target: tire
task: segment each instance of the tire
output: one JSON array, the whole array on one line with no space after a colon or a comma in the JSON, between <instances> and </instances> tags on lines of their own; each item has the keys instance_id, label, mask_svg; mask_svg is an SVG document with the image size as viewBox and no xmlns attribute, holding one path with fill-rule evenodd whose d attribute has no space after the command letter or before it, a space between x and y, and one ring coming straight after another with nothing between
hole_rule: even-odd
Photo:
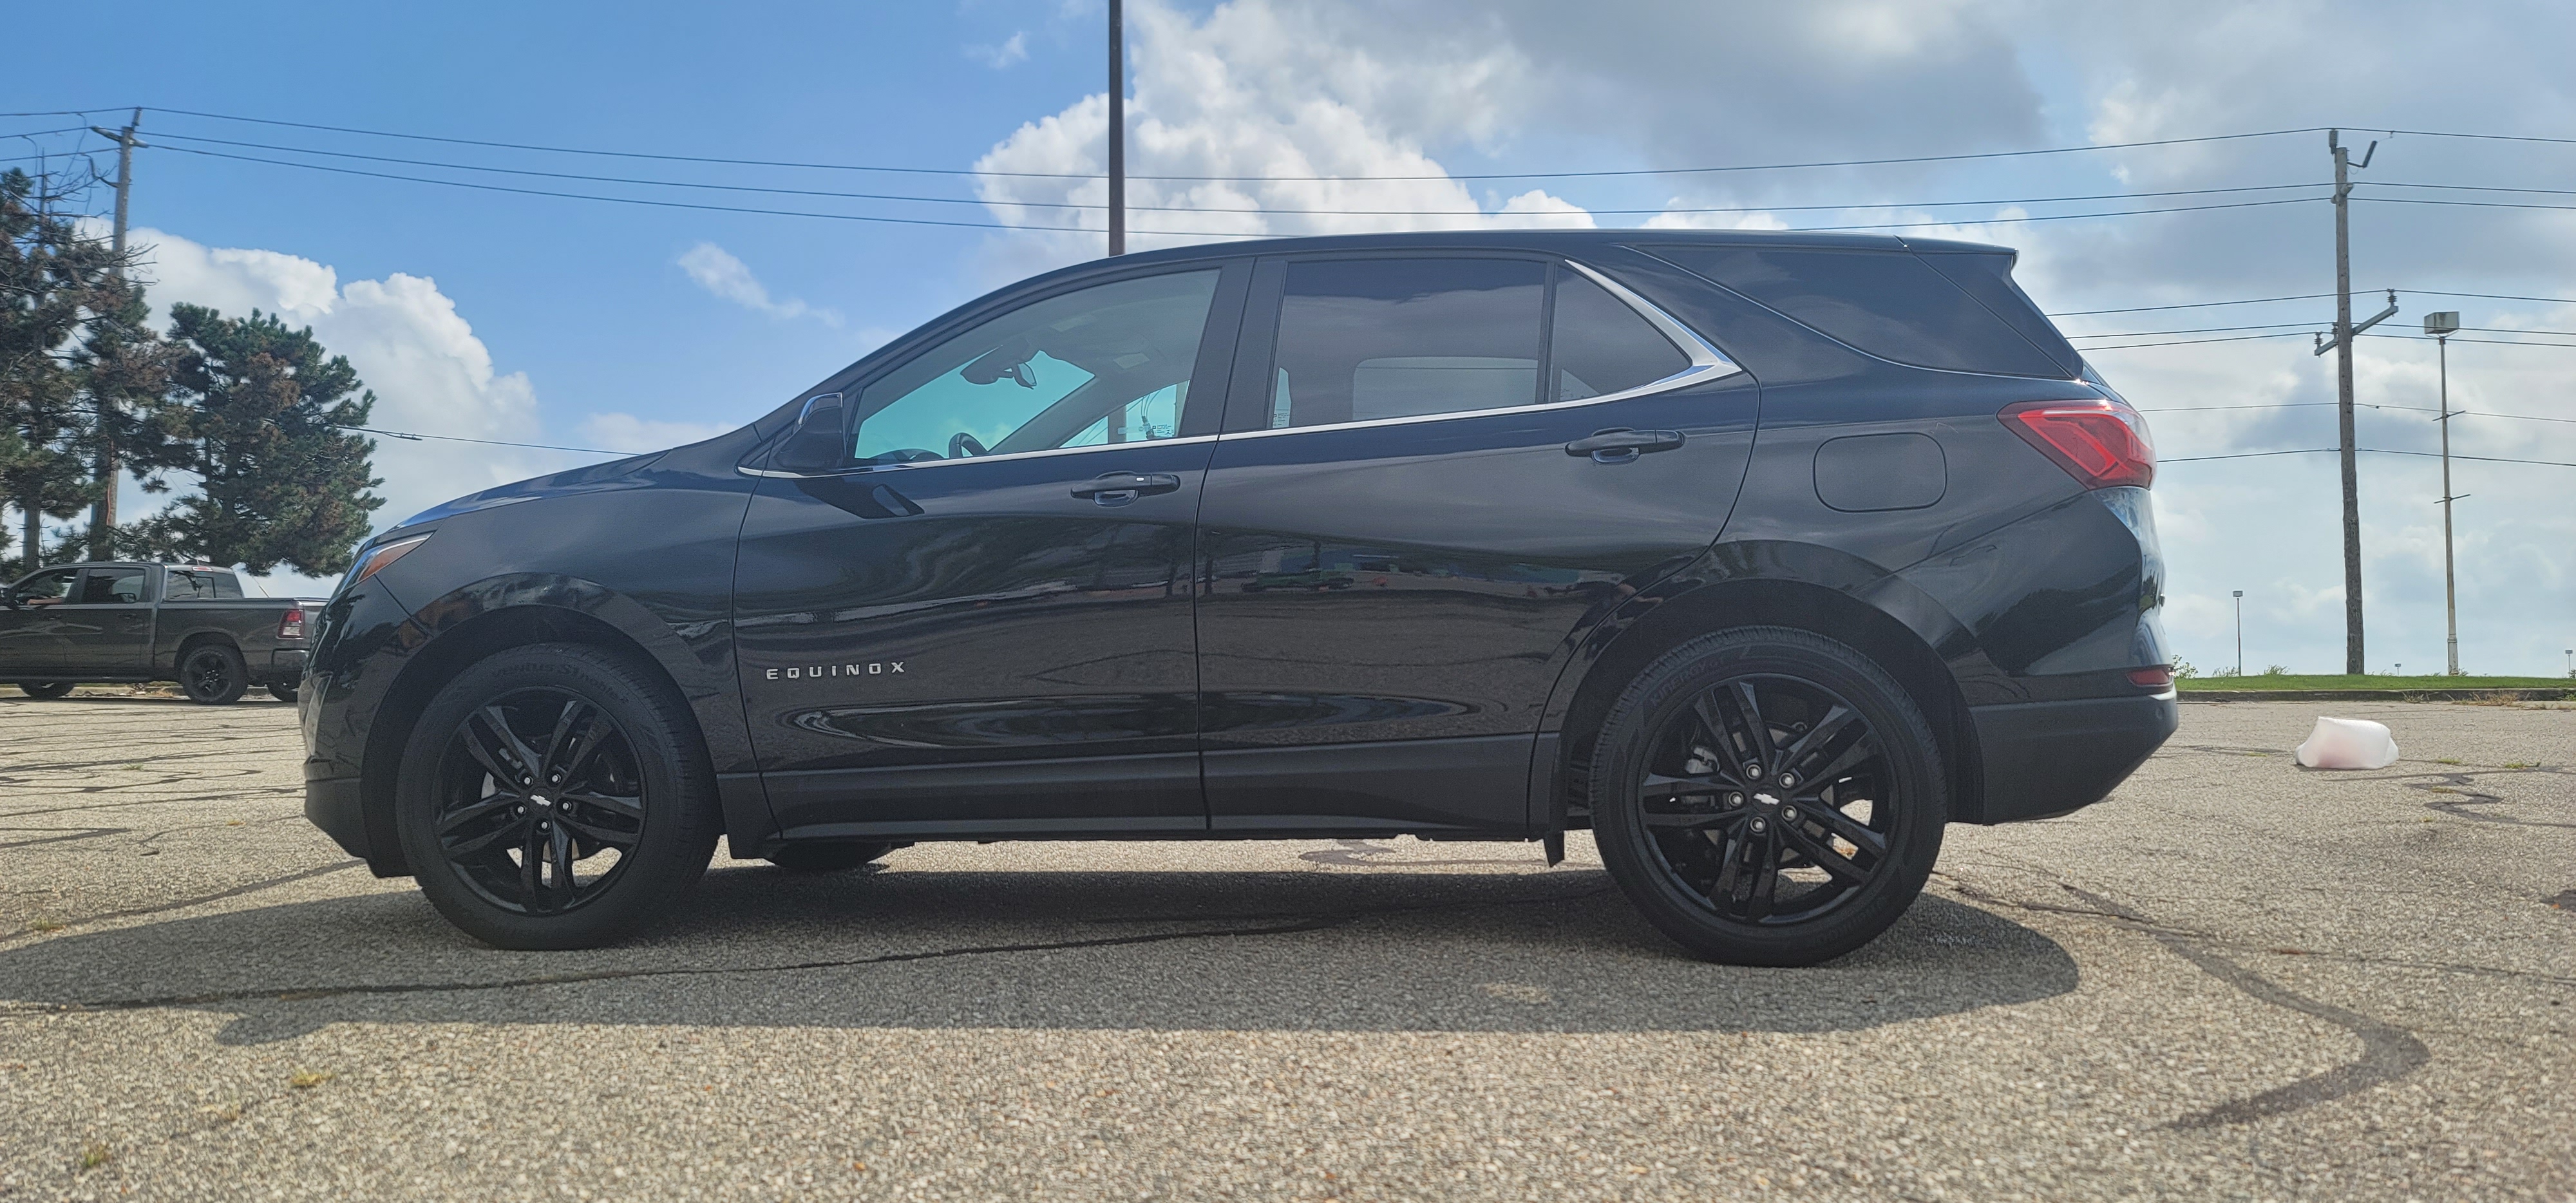
<instances>
[{"instance_id":1,"label":"tire","mask_svg":"<svg viewBox=\"0 0 2576 1203\"><path fill-rule=\"evenodd\" d=\"M769 863L787 871L801 873L826 873L852 870L879 859L893 850L895 845L889 842L840 843L836 842L802 842L788 844L766 858Z\"/></svg>"},{"instance_id":2,"label":"tire","mask_svg":"<svg viewBox=\"0 0 2576 1203\"><path fill-rule=\"evenodd\" d=\"M591 948L621 940L671 911L704 874L722 827L712 766L691 714L667 680L622 656L582 644L546 644L513 648L469 667L434 696L414 727L401 759L394 816L403 852L426 897L453 924L488 945L519 950Z\"/></svg>"},{"instance_id":3,"label":"tire","mask_svg":"<svg viewBox=\"0 0 2576 1203\"><path fill-rule=\"evenodd\" d=\"M195 646L182 657L178 671L182 691L191 701L203 705L228 705L238 700L247 689L249 682L247 668L238 650L228 643L208 641Z\"/></svg>"},{"instance_id":4,"label":"tire","mask_svg":"<svg viewBox=\"0 0 2576 1203\"><path fill-rule=\"evenodd\" d=\"M266 687L268 693L278 701L294 704L298 701L298 689L296 685L273 684Z\"/></svg>"},{"instance_id":5,"label":"tire","mask_svg":"<svg viewBox=\"0 0 2576 1203\"><path fill-rule=\"evenodd\" d=\"M76 686L73 682L20 682L17 687L29 697L39 700L58 700L70 694Z\"/></svg>"},{"instance_id":6,"label":"tire","mask_svg":"<svg viewBox=\"0 0 2576 1203\"><path fill-rule=\"evenodd\" d=\"M1851 647L1810 632L1759 626L1706 635L1668 653L1639 674L1612 708L1582 776L1603 861L1624 893L1651 924L1699 958L1746 965L1803 967L1856 950L1889 928L1919 894L1936 860L1949 810L1941 751L1919 709L1885 671Z\"/></svg>"}]
</instances>

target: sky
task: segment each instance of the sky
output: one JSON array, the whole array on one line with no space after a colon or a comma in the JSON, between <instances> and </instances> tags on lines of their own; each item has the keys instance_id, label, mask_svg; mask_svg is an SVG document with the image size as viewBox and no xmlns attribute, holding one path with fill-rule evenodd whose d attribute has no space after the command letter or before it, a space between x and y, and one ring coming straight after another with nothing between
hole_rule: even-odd
<instances>
[{"instance_id":1,"label":"sky","mask_svg":"<svg viewBox=\"0 0 2576 1203\"><path fill-rule=\"evenodd\" d=\"M2310 354L2334 284L2325 125L2374 152L2351 207L2354 305L2364 317L2400 288L2398 317L2356 346L2360 444L2377 452L2434 451L2439 379L2423 313L2459 310L2448 381L2454 463L2462 668L2474 673L2565 673L2576 620L2576 336L2576 287L2576 7L2559 4L2047 4L1989 0L1625 3L1235 0L1215 5L1131 0L1127 8L1132 248L1236 236L1505 225L1884 228L2019 247L2021 282L2154 425L2172 646L2204 672L2236 665L2233 590L2243 590L2244 669L2338 672L2344 643L2338 490L2334 446L2333 359ZM143 116L131 213L153 299L280 312L350 359L377 395L378 428L581 451L381 438L385 524L468 490L735 427L892 337L998 285L1102 253L1106 12L1098 0L973 0L952 4L683 4L129 5L114 56L18 55L0 89L0 158L99 149L100 138L61 130ZM2440 671L2444 653L2439 459L2378 452L2360 457L2371 670ZM96 32L78 5L28 6L11 23L28 45L84 43ZM162 502L129 489L127 514Z\"/></svg>"}]
</instances>

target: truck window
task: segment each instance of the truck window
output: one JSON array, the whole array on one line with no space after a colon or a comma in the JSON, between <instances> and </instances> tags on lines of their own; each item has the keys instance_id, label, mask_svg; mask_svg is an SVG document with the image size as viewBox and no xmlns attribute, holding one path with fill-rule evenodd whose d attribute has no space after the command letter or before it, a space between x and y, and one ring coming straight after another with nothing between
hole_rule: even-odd
<instances>
[{"instance_id":1,"label":"truck window","mask_svg":"<svg viewBox=\"0 0 2576 1203\"><path fill-rule=\"evenodd\" d=\"M61 602L69 596L79 569L59 569L32 576L16 587L16 594L21 603L33 605L49 605Z\"/></svg>"},{"instance_id":2,"label":"truck window","mask_svg":"<svg viewBox=\"0 0 2576 1203\"><path fill-rule=\"evenodd\" d=\"M139 568L94 568L86 570L82 579L77 603L91 605L140 603L143 599L145 570Z\"/></svg>"},{"instance_id":3,"label":"truck window","mask_svg":"<svg viewBox=\"0 0 2576 1203\"><path fill-rule=\"evenodd\" d=\"M216 598L243 598L245 594L235 574L226 570L216 570L205 574L211 583L212 596Z\"/></svg>"},{"instance_id":4,"label":"truck window","mask_svg":"<svg viewBox=\"0 0 2576 1203\"><path fill-rule=\"evenodd\" d=\"M173 569L167 571L165 578L164 601L175 601L209 599L214 596L211 584L206 574Z\"/></svg>"}]
</instances>

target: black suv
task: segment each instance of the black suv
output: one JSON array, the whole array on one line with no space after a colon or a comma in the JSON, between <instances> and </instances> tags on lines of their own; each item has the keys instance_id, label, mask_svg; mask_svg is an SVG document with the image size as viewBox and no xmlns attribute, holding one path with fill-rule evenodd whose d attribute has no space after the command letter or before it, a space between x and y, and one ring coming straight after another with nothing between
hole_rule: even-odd
<instances>
[{"instance_id":1,"label":"black suv","mask_svg":"<svg viewBox=\"0 0 2576 1203\"><path fill-rule=\"evenodd\" d=\"M413 875L439 910L481 940L517 949L598 945L668 909L702 873L716 844L793 869L851 868L919 840L1391 837L1545 841L1588 827L1612 875L1652 923L1699 956L1764 965L1814 963L1873 939L1918 895L1948 824L2055 816L2101 799L2174 730L2146 427L2011 282L2009 249L1872 235L1592 231L1368 236L1206 246L1091 262L1011 286L933 321L724 437L495 489L435 508L373 539L324 612L303 705L309 818L381 875Z\"/></svg>"}]
</instances>

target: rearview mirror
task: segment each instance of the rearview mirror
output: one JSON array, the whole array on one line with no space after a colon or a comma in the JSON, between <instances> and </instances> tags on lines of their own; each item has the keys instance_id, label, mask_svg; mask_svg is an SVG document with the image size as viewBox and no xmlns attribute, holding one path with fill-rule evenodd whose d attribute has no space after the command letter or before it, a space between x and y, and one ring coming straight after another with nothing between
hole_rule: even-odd
<instances>
[{"instance_id":1,"label":"rearview mirror","mask_svg":"<svg viewBox=\"0 0 2576 1203\"><path fill-rule=\"evenodd\" d=\"M772 456L771 468L779 471L799 473L818 473L830 471L842 465L846 450L846 409L842 393L816 395L808 401L795 429Z\"/></svg>"}]
</instances>

